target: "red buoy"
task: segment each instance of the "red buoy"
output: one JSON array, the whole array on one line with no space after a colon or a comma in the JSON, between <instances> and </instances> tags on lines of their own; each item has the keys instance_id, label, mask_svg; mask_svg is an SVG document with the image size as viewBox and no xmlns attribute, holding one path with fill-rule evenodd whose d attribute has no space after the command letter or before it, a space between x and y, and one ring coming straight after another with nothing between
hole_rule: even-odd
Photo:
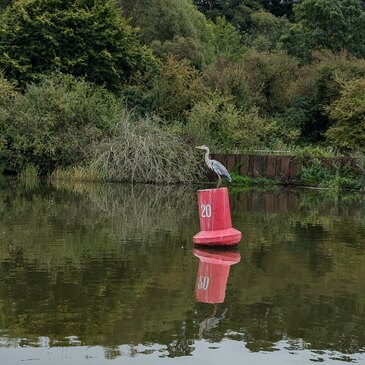
<instances>
[{"instance_id":1,"label":"red buoy","mask_svg":"<svg viewBox=\"0 0 365 365\"><path fill-rule=\"evenodd\" d=\"M211 252L198 249L193 249L193 254L200 259L195 290L195 296L197 301L205 303L223 303L225 298L225 292L230 270L230 266L240 262L240 254L237 252Z\"/></svg>"},{"instance_id":2,"label":"red buoy","mask_svg":"<svg viewBox=\"0 0 365 365\"><path fill-rule=\"evenodd\" d=\"M241 239L242 235L240 231L232 228L228 190L225 186L225 188L198 190L198 202L201 231L193 237L193 243L201 245L216 246L220 245L229 246L237 245Z\"/></svg>"}]
</instances>

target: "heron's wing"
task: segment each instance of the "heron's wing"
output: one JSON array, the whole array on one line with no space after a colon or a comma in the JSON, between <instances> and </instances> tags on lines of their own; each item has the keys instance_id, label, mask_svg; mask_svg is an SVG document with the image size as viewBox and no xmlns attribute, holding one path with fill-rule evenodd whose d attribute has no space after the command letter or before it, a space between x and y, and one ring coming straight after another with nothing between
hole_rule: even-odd
<instances>
[{"instance_id":1,"label":"heron's wing","mask_svg":"<svg viewBox=\"0 0 365 365\"><path fill-rule=\"evenodd\" d=\"M221 176L225 177L228 181L232 182L232 178L225 166L223 164L216 160L211 160L212 168L215 172Z\"/></svg>"}]
</instances>

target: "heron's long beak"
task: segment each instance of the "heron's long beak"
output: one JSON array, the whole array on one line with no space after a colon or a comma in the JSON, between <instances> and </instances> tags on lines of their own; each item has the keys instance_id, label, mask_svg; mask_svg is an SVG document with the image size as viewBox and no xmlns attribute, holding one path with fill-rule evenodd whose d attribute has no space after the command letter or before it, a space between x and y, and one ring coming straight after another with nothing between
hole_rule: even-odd
<instances>
[{"instance_id":1,"label":"heron's long beak","mask_svg":"<svg viewBox=\"0 0 365 365\"><path fill-rule=\"evenodd\" d=\"M202 146L197 146L194 148L199 149L203 149Z\"/></svg>"}]
</instances>

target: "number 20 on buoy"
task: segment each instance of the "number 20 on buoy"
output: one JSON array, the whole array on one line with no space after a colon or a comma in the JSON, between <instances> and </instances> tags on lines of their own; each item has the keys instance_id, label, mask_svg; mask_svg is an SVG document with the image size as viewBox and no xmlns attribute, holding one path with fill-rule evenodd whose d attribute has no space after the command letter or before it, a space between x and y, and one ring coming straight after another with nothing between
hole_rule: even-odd
<instances>
[{"instance_id":1,"label":"number 20 on buoy","mask_svg":"<svg viewBox=\"0 0 365 365\"><path fill-rule=\"evenodd\" d=\"M238 244L242 236L241 232L233 228L231 222L230 206L229 201L228 190L225 186L224 188L198 190L198 202L200 225L201 231L193 237L193 242L198 245L219 246L233 246Z\"/></svg>"}]
</instances>

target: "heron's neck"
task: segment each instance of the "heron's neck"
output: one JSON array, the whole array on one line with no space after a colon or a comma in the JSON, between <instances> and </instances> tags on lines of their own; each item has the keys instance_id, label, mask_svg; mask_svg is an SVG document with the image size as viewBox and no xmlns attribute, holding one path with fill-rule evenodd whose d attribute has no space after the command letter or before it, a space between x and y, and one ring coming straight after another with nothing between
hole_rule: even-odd
<instances>
[{"instance_id":1,"label":"heron's neck","mask_svg":"<svg viewBox=\"0 0 365 365\"><path fill-rule=\"evenodd\" d=\"M204 149L206 150L205 159L206 164L210 167L210 157L209 159L210 152L209 148Z\"/></svg>"}]
</instances>

